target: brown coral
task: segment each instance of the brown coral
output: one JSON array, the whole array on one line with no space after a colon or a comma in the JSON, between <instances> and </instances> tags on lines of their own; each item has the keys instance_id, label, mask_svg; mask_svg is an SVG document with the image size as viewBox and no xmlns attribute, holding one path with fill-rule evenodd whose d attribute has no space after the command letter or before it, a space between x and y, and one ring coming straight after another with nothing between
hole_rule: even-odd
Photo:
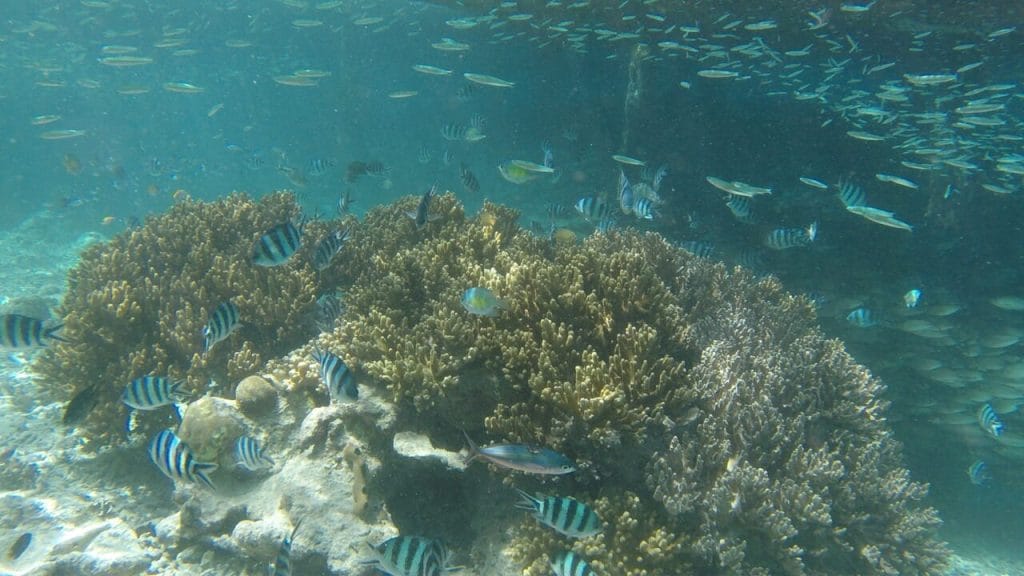
<instances>
[{"instance_id":1,"label":"brown coral","mask_svg":"<svg viewBox=\"0 0 1024 576\"><path fill-rule=\"evenodd\" d=\"M322 225L309 226L300 252L286 265L276 268L258 268L249 262L254 241L271 226L298 217L299 209L292 194L278 193L254 201L240 193L212 203L185 200L174 205L167 214L148 219L143 226L87 250L69 275L69 288L61 309L67 336L74 342L49 349L36 365L44 383L52 387L58 397L71 397L76 392L99 382L100 402L83 424L89 437L102 445L120 430L123 417L120 395L129 380L149 373L187 379L187 390L203 394L211 380L232 384L253 373L267 360L310 338L314 330L308 318L317 294L317 278L308 256ZM200 331L211 310L230 298L240 309L242 328L202 356ZM150 429L168 423L156 417L139 419Z\"/></svg>"}]
</instances>

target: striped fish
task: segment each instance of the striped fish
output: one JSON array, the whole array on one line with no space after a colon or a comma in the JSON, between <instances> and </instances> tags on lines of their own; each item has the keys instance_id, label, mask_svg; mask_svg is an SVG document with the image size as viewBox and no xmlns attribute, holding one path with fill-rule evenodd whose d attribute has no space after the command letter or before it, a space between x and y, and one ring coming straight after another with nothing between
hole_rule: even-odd
<instances>
[{"instance_id":1,"label":"striped fish","mask_svg":"<svg viewBox=\"0 0 1024 576\"><path fill-rule=\"evenodd\" d=\"M999 438L1003 431L1004 425L994 411L990 404L986 404L979 410L978 417L978 421L981 428L987 433L994 438Z\"/></svg>"},{"instance_id":2,"label":"striped fish","mask_svg":"<svg viewBox=\"0 0 1024 576\"><path fill-rule=\"evenodd\" d=\"M633 214L639 219L653 220L654 216L654 206L652 201L645 197L638 197L635 202L632 209Z\"/></svg>"},{"instance_id":3,"label":"striped fish","mask_svg":"<svg viewBox=\"0 0 1024 576\"><path fill-rule=\"evenodd\" d=\"M630 184L628 179L621 169L618 184L618 192L617 196L620 208L623 213L627 215L631 214L634 204L634 198L632 186Z\"/></svg>"},{"instance_id":4,"label":"striped fish","mask_svg":"<svg viewBox=\"0 0 1024 576\"><path fill-rule=\"evenodd\" d=\"M598 221L610 215L611 210L606 202L597 196L588 196L580 198L576 203L575 206L576 211L583 216L586 220L594 222Z\"/></svg>"},{"instance_id":5,"label":"striped fish","mask_svg":"<svg viewBox=\"0 0 1024 576\"><path fill-rule=\"evenodd\" d=\"M315 350L311 356L320 364L320 373L322 381L328 388L331 398L335 400L358 400L358 388L354 374L340 357L330 352Z\"/></svg>"},{"instance_id":6,"label":"striped fish","mask_svg":"<svg viewBox=\"0 0 1024 576\"><path fill-rule=\"evenodd\" d=\"M461 163L460 168L460 179L465 189L470 193L474 194L479 192L480 186L478 179L466 163Z\"/></svg>"},{"instance_id":7,"label":"striped fish","mask_svg":"<svg viewBox=\"0 0 1024 576\"><path fill-rule=\"evenodd\" d=\"M269 267L284 265L301 247L302 230L291 222L287 222L275 226L266 231L255 243L252 253L252 263L258 266Z\"/></svg>"},{"instance_id":8,"label":"striped fish","mask_svg":"<svg viewBox=\"0 0 1024 576\"><path fill-rule=\"evenodd\" d=\"M519 489L522 500L517 504L518 508L531 511L539 522L552 528L559 533L572 538L582 538L592 536L601 532L603 525L601 519L592 508L570 497L543 496L539 495L535 497Z\"/></svg>"},{"instance_id":9,"label":"striped fish","mask_svg":"<svg viewBox=\"0 0 1024 576\"><path fill-rule=\"evenodd\" d=\"M270 457L266 456L263 449L256 439L247 436L243 436L238 438L235 444L234 456L237 464L249 471L258 471L275 466L274 462Z\"/></svg>"},{"instance_id":10,"label":"striped fish","mask_svg":"<svg viewBox=\"0 0 1024 576\"><path fill-rule=\"evenodd\" d=\"M551 559L550 566L557 576L597 576L584 559L571 551L563 551L558 553Z\"/></svg>"},{"instance_id":11,"label":"striped fish","mask_svg":"<svg viewBox=\"0 0 1024 576\"><path fill-rule=\"evenodd\" d=\"M314 253L313 263L315 268L319 271L326 269L330 264L333 259L340 251L349 237L349 231L347 228L329 234L319 242Z\"/></svg>"},{"instance_id":12,"label":"striped fish","mask_svg":"<svg viewBox=\"0 0 1024 576\"><path fill-rule=\"evenodd\" d=\"M986 463L982 460L978 459L969 466L967 470L967 474L971 483L976 486L984 486L991 480L991 476L988 470Z\"/></svg>"},{"instance_id":13,"label":"striped fish","mask_svg":"<svg viewBox=\"0 0 1024 576\"><path fill-rule=\"evenodd\" d=\"M344 305L337 292L322 295L316 299L316 307L315 320L318 328L323 332L327 332L333 330L336 322L344 310Z\"/></svg>"},{"instance_id":14,"label":"striped fish","mask_svg":"<svg viewBox=\"0 0 1024 576\"><path fill-rule=\"evenodd\" d=\"M294 537L301 524L301 520L294 525L292 532L289 536L285 537L281 544L271 571L271 576L291 576L292 573L290 557L292 544L294 540Z\"/></svg>"},{"instance_id":15,"label":"striped fish","mask_svg":"<svg viewBox=\"0 0 1024 576\"><path fill-rule=\"evenodd\" d=\"M771 231L766 238L765 245L770 248L776 250L782 250L809 245L816 239L817 223L815 222L805 229L793 228L779 228Z\"/></svg>"},{"instance_id":16,"label":"striped fish","mask_svg":"<svg viewBox=\"0 0 1024 576\"><path fill-rule=\"evenodd\" d=\"M68 341L54 334L63 327L62 323L47 327L43 320L38 319L18 314L5 314L0 317L0 347L11 348L30 348L46 346L49 340L55 340L63 342Z\"/></svg>"},{"instance_id":17,"label":"striped fish","mask_svg":"<svg viewBox=\"0 0 1024 576\"><path fill-rule=\"evenodd\" d=\"M207 323L202 332L204 340L203 347L203 354L208 353L214 344L227 338L239 325L239 311L236 305L229 300L218 305L210 315Z\"/></svg>"},{"instance_id":18,"label":"striped fish","mask_svg":"<svg viewBox=\"0 0 1024 576\"><path fill-rule=\"evenodd\" d=\"M375 558L366 563L375 564L378 569L394 576L439 576L447 572L455 572L456 568L448 567L450 553L446 546L440 541L428 538L416 536L399 536L387 540L376 547L371 546Z\"/></svg>"},{"instance_id":19,"label":"striped fish","mask_svg":"<svg viewBox=\"0 0 1024 576\"><path fill-rule=\"evenodd\" d=\"M165 429L157 434L149 443L148 452L151 460L165 476L174 480L183 480L193 483L201 483L212 489L216 488L207 475L218 468L216 463L201 463L196 460L190 448L184 443L169 429Z\"/></svg>"},{"instance_id":20,"label":"striped fish","mask_svg":"<svg viewBox=\"0 0 1024 576\"><path fill-rule=\"evenodd\" d=\"M188 395L179 389L183 382L179 380L172 380L168 377L147 375L133 380L126 387L122 396L122 402L131 408L139 410L153 410L158 408L187 400Z\"/></svg>"}]
</instances>

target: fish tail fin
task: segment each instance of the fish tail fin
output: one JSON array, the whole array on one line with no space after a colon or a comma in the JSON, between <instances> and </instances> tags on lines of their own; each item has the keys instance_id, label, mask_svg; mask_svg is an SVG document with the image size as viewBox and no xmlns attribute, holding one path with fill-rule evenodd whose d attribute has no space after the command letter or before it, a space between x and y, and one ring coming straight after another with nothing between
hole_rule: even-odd
<instances>
[{"instance_id":1,"label":"fish tail fin","mask_svg":"<svg viewBox=\"0 0 1024 576\"><path fill-rule=\"evenodd\" d=\"M516 489L521 499L516 505L516 508L536 512L540 503L540 500L526 492L520 489Z\"/></svg>"},{"instance_id":2,"label":"fish tail fin","mask_svg":"<svg viewBox=\"0 0 1024 576\"><path fill-rule=\"evenodd\" d=\"M216 490L216 487L208 475L209 473L214 471L218 468L218 464L214 463L196 463L194 473L195 477L202 483L212 490Z\"/></svg>"},{"instance_id":3,"label":"fish tail fin","mask_svg":"<svg viewBox=\"0 0 1024 576\"><path fill-rule=\"evenodd\" d=\"M72 341L62 336L57 335L56 332L60 330L64 327L64 323L59 323L45 329L43 333L44 338L51 339L58 341L68 343Z\"/></svg>"},{"instance_id":4,"label":"fish tail fin","mask_svg":"<svg viewBox=\"0 0 1024 576\"><path fill-rule=\"evenodd\" d=\"M477 459L480 455L480 451L478 445L471 439L466 431L462 430L464 436L468 444L469 448L469 454L465 460L465 463L468 464L472 462Z\"/></svg>"}]
</instances>

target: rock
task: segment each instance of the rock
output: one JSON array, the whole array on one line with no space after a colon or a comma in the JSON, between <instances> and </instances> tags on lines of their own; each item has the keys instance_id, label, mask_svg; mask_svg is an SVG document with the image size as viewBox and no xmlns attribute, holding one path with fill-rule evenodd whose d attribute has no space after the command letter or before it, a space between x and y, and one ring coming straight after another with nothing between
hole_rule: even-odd
<instances>
[{"instance_id":1,"label":"rock","mask_svg":"<svg viewBox=\"0 0 1024 576\"><path fill-rule=\"evenodd\" d=\"M393 447L396 453L405 457L422 460L435 459L444 464L449 470L462 471L467 467L465 461L461 454L434 447L429 438L422 434L411 432L399 432L393 436Z\"/></svg>"},{"instance_id":2,"label":"rock","mask_svg":"<svg viewBox=\"0 0 1024 576\"><path fill-rule=\"evenodd\" d=\"M240 410L249 417L256 417L265 415L277 408L278 396L277 391L272 384L262 377L257 375L251 375L242 380L235 388L235 400Z\"/></svg>"},{"instance_id":3,"label":"rock","mask_svg":"<svg viewBox=\"0 0 1024 576\"><path fill-rule=\"evenodd\" d=\"M153 528L153 531L158 541L163 545L169 547L175 545L179 537L181 521L181 515L179 511L156 522Z\"/></svg>"},{"instance_id":4,"label":"rock","mask_svg":"<svg viewBox=\"0 0 1024 576\"><path fill-rule=\"evenodd\" d=\"M273 558L277 553L283 540L291 533L291 529L285 525L280 519L270 518L256 521L245 520L238 523L233 530L231 537L233 542L246 556L256 558Z\"/></svg>"},{"instance_id":5,"label":"rock","mask_svg":"<svg viewBox=\"0 0 1024 576\"><path fill-rule=\"evenodd\" d=\"M72 552L56 560L57 573L69 573L86 576L134 576L145 573L150 565L151 559L140 543L135 532L119 518L106 522L108 527L93 538L83 552Z\"/></svg>"},{"instance_id":6,"label":"rock","mask_svg":"<svg viewBox=\"0 0 1024 576\"><path fill-rule=\"evenodd\" d=\"M221 456L227 456L224 466L230 462L234 442L245 433L244 417L240 414L234 401L210 396L206 396L190 404L186 410L177 434L192 450L199 462L219 462Z\"/></svg>"}]
</instances>

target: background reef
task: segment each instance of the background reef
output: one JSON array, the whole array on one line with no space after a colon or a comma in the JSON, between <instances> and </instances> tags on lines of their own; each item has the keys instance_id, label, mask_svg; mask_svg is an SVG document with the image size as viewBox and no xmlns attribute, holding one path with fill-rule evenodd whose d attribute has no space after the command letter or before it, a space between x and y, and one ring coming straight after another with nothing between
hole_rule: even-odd
<instances>
[{"instance_id":1,"label":"background reef","mask_svg":"<svg viewBox=\"0 0 1024 576\"><path fill-rule=\"evenodd\" d=\"M127 380L148 372L186 377L193 392L230 395L225 387L206 388L210 376L231 383L256 372L273 376L290 407L306 410L324 402L315 365L308 356L316 331L310 315L317 293L342 290L346 310L336 327L315 340L315 346L339 354L358 374L366 390L396 404L397 416L387 430L421 432L448 449L462 447L461 428L479 442L524 442L556 449L577 461L578 472L540 489L592 503L607 525L600 536L569 543L513 509L487 518L515 525L505 550L532 575L548 574L547 557L554 549L571 547L588 558L598 573L631 576L675 574L937 574L946 562L947 551L934 535L939 518L923 501L927 487L910 479L886 420L881 384L850 358L840 342L822 337L810 301L786 294L777 283L695 257L655 235L629 231L593 235L580 244L555 244L519 229L515 210L488 203L471 219L451 193L434 199L431 220L419 230L406 215L420 200L413 196L370 210L332 266L318 277L309 264L311 240L331 228L320 222L308 229L304 248L287 267L260 270L247 262L252 243L265 229L298 214L292 196L277 194L255 203L240 195L210 205L183 201L169 213L88 252L73 273L63 312L73 344L58 346L41 359L40 368L52 386L83 388L102 382L104 399L85 421L86 435L98 439L120 429L109 417ZM441 477L462 502L411 496L386 442L369 438L365 449L384 464L367 483L371 502L382 499L401 532L414 506L444 534L446 525L479 525L469 515L493 508L494 490L480 489L483 466ZM239 305L246 327L201 358L197 334L211 308L229 297ZM472 316L459 303L465 289L484 286L506 301L508 308L495 318ZM464 542L476 560L485 543ZM506 476L507 481L529 489L525 476Z\"/></svg>"}]
</instances>

